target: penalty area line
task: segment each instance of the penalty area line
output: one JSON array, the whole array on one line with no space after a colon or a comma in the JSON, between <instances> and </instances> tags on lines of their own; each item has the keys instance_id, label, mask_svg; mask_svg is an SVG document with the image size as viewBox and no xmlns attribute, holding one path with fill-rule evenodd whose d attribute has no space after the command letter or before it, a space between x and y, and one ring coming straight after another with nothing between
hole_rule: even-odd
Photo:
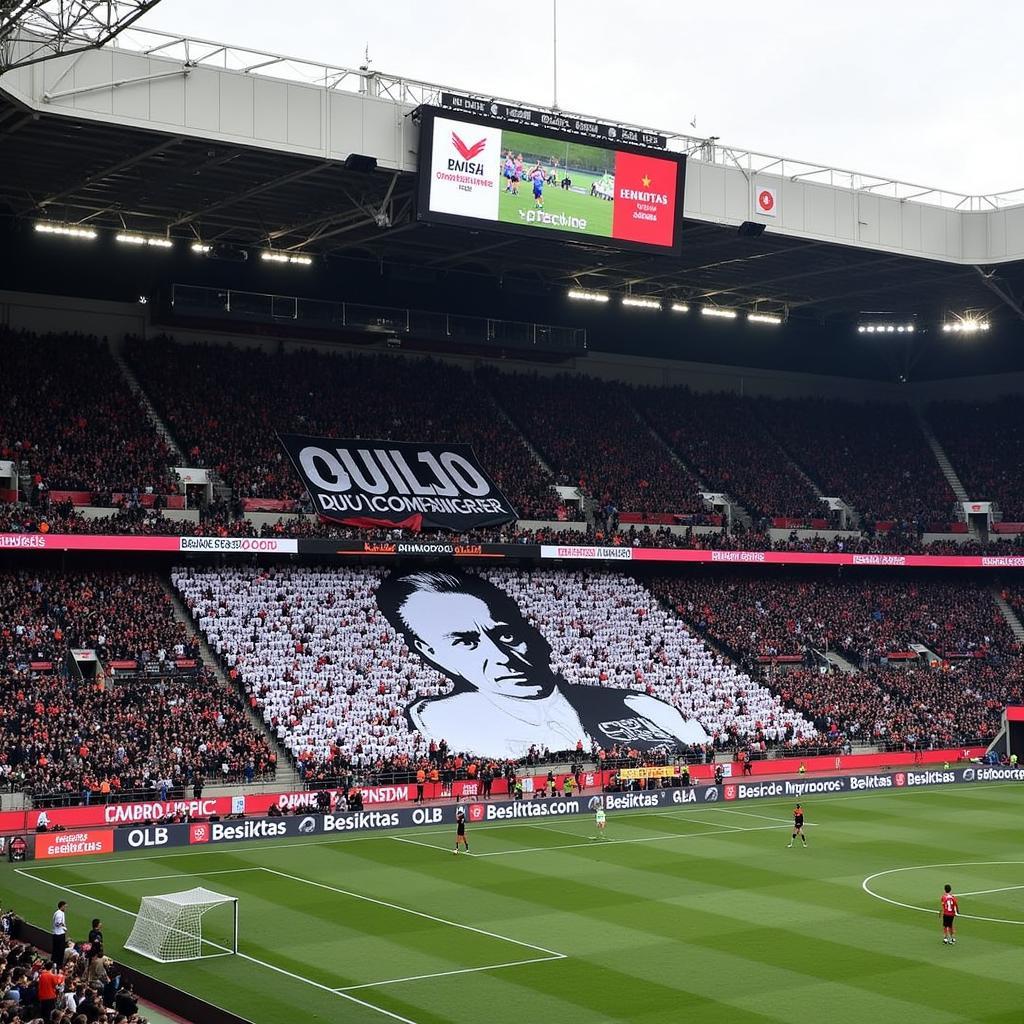
<instances>
[{"instance_id":1,"label":"penalty area line","mask_svg":"<svg viewBox=\"0 0 1024 1024\"><path fill-rule=\"evenodd\" d=\"M450 853L449 847L398 836L388 836L392 841L426 848L445 853ZM476 856L467 850L464 855L471 856Z\"/></svg>"},{"instance_id":2,"label":"penalty area line","mask_svg":"<svg viewBox=\"0 0 1024 1024\"><path fill-rule=\"evenodd\" d=\"M337 887L324 883L300 877L275 869L264 867L260 870L294 881L395 910L438 923L475 933L547 954L549 958L559 958L566 955L545 947L473 926L457 922L420 911Z\"/></svg>"},{"instance_id":3,"label":"penalty area line","mask_svg":"<svg viewBox=\"0 0 1024 1024\"><path fill-rule=\"evenodd\" d=\"M258 871L262 869L256 866L197 872L182 872L171 874L123 878L107 879L89 882L75 882L78 887L110 885L188 877L201 877L234 873L242 873Z\"/></svg>"},{"instance_id":4,"label":"penalty area line","mask_svg":"<svg viewBox=\"0 0 1024 1024\"><path fill-rule=\"evenodd\" d=\"M351 991L422 980L496 970L566 959L566 954L555 955L514 961L498 964L467 968L385 980L343 987L333 990L339 994Z\"/></svg>"}]
</instances>

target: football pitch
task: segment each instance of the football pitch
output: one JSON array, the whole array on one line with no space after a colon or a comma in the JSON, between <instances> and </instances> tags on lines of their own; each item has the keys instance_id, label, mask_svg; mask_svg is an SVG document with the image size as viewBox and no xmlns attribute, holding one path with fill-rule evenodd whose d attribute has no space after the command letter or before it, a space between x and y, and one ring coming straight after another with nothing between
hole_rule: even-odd
<instances>
[{"instance_id":1,"label":"football pitch","mask_svg":"<svg viewBox=\"0 0 1024 1024\"><path fill-rule=\"evenodd\" d=\"M108 950L131 964L260 1024L306 1021L431 1024L483 1020L489 1024L701 1021L725 1024L803 1020L913 1024L977 1021L1019 1024L1024 1017L1024 787L1008 784L862 793L806 799L808 848L789 848L791 800L609 813L607 842L595 841L592 817L468 826L471 854L454 856L452 828L280 841L5 867L1 903L45 928L57 899L66 898L71 936L84 937L93 916L102 917ZM239 899L239 955L163 966L121 950L142 897L201 886ZM943 946L937 899L947 881L961 899L957 946Z\"/></svg>"},{"instance_id":2,"label":"football pitch","mask_svg":"<svg viewBox=\"0 0 1024 1024\"><path fill-rule=\"evenodd\" d=\"M612 235L613 202L590 195L589 189L597 177L580 172L571 174L574 188L584 192L564 190L557 185L545 184L543 191L544 213L585 219L587 226L584 233L607 237ZM554 231L571 229L538 224L532 226L524 219L534 208L532 184L527 180L520 183L518 196L504 191L506 181L502 177L499 182L499 221L535 227L539 231L547 230Z\"/></svg>"}]
</instances>

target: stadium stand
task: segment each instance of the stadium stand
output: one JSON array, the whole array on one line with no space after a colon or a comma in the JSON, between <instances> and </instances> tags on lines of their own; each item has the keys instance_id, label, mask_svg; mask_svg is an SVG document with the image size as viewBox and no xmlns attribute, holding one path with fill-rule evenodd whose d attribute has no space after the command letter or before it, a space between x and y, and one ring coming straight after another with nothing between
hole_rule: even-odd
<instances>
[{"instance_id":1,"label":"stadium stand","mask_svg":"<svg viewBox=\"0 0 1024 1024\"><path fill-rule=\"evenodd\" d=\"M1018 523L1024 521L1024 489L1019 468L1024 462L1024 418L1019 397L1007 396L996 401L985 403L943 402L930 405L927 411L928 420L956 470L971 499L997 502L1004 521Z\"/></svg>"},{"instance_id":2,"label":"stadium stand","mask_svg":"<svg viewBox=\"0 0 1024 1024\"><path fill-rule=\"evenodd\" d=\"M756 417L754 403L749 399L729 394L699 394L684 388L651 388L637 392L636 403L646 419L712 490L727 493L758 518L783 517L805 521L820 520L822 526L827 525L827 512L805 480Z\"/></svg>"},{"instance_id":3,"label":"stadium stand","mask_svg":"<svg viewBox=\"0 0 1024 1024\"><path fill-rule=\"evenodd\" d=\"M433 360L323 354L307 350L278 355L223 346L191 346L161 338L152 343L129 339L126 355L183 449L196 465L214 468L234 488L237 499L259 498L293 503L303 498L303 489L276 436L277 429L323 436L459 442L470 444L524 519L555 519L559 501L546 474L470 374L453 365ZM226 402L221 384L226 374L232 381L231 398Z\"/></svg>"},{"instance_id":4,"label":"stadium stand","mask_svg":"<svg viewBox=\"0 0 1024 1024\"><path fill-rule=\"evenodd\" d=\"M426 739L410 731L403 709L415 698L446 694L452 685L411 651L378 611L374 594L385 572L378 569L189 569L175 571L173 581L213 648L244 685L267 722L305 769L328 762L338 767L380 768L427 755ZM552 666L571 684L603 685L649 692L697 718L715 741L723 744L740 735L775 744L812 737L813 731L799 715L786 711L771 694L689 632L641 586L628 578L600 573L527 573L502 569L482 574L509 594L552 645Z\"/></svg>"},{"instance_id":5,"label":"stadium stand","mask_svg":"<svg viewBox=\"0 0 1024 1024\"><path fill-rule=\"evenodd\" d=\"M656 579L652 589L696 630L754 672L771 674L774 688L789 705L807 714L822 733L877 742L965 742L991 736L1003 704L1018 699L1022 691L1021 649L984 585L966 581L958 585L932 581L887 581L728 577ZM823 651L837 650L861 670L847 674L804 667L809 650ZM913 643L926 645L941 659L927 668L909 648ZM788 671L780 669L788 663L797 667Z\"/></svg>"},{"instance_id":6,"label":"stadium stand","mask_svg":"<svg viewBox=\"0 0 1024 1024\"><path fill-rule=\"evenodd\" d=\"M579 487L584 494L596 499L601 507L612 505L621 513L702 515L705 510L696 482L653 438L632 404L630 390L624 385L582 376L543 377L530 374L500 374L488 369L478 375L551 467L559 484Z\"/></svg>"},{"instance_id":7,"label":"stadium stand","mask_svg":"<svg viewBox=\"0 0 1024 1024\"><path fill-rule=\"evenodd\" d=\"M890 653L906 651L911 643L922 643L941 658L1011 658L1019 653L1017 643L985 585L967 580L957 585L933 581L873 581L861 579L710 577L687 577L660 580L656 588L689 621L699 625L728 649L746 657L802 654L807 647L838 649L862 664L886 658Z\"/></svg>"},{"instance_id":8,"label":"stadium stand","mask_svg":"<svg viewBox=\"0 0 1024 1024\"><path fill-rule=\"evenodd\" d=\"M222 687L201 668L197 641L173 615L170 598L154 573L40 571L0 573L0 699L5 729L0 769L9 789L24 789L37 796L74 802L87 792L96 793L106 778L114 795L131 792L153 793L163 779L176 789L194 775L232 780L272 776L277 758L265 736L253 729L240 696ZM65 667L70 648L94 650L102 668L95 680L77 680Z\"/></svg>"},{"instance_id":9,"label":"stadium stand","mask_svg":"<svg viewBox=\"0 0 1024 1024\"><path fill-rule=\"evenodd\" d=\"M780 400L754 399L758 417L800 467L806 471L827 496L842 498L859 511L865 523L910 522L921 532L928 523L946 524L952 519L955 496L924 439L919 425L910 406L880 403L854 403L809 398Z\"/></svg>"},{"instance_id":10,"label":"stadium stand","mask_svg":"<svg viewBox=\"0 0 1024 1024\"><path fill-rule=\"evenodd\" d=\"M109 352L106 341L84 335L54 334L45 336L4 330L0 335L3 352L3 381L9 399L0 406L0 458L15 461L32 474L30 499L38 502L47 492L72 492L78 504L110 505L116 492L139 501L144 494L161 495L176 490L168 474L168 449L129 390Z\"/></svg>"}]
</instances>

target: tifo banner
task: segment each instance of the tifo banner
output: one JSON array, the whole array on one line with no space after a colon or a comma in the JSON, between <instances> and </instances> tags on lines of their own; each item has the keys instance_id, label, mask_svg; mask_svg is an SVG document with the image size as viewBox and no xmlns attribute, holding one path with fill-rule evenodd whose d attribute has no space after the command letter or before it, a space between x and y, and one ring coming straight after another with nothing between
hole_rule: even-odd
<instances>
[{"instance_id":1,"label":"tifo banner","mask_svg":"<svg viewBox=\"0 0 1024 1024\"><path fill-rule=\"evenodd\" d=\"M428 528L462 531L485 526L496 526L515 520L519 516L500 489L480 465L470 445L357 440L279 434L279 438L306 487L317 513L324 518L356 527L386 526L417 530Z\"/></svg>"}]
</instances>

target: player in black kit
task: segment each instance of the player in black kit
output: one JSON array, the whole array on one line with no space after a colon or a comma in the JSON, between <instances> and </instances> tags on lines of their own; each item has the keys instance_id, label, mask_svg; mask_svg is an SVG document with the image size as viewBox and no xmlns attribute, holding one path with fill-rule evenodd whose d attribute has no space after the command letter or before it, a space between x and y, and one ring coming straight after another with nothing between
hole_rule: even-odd
<instances>
[{"instance_id":1,"label":"player in black kit","mask_svg":"<svg viewBox=\"0 0 1024 1024\"><path fill-rule=\"evenodd\" d=\"M458 855L460 846L464 847L466 853L469 853L468 841L466 837L465 820L465 814L461 809L457 812L456 823L456 843L454 853Z\"/></svg>"},{"instance_id":2,"label":"player in black kit","mask_svg":"<svg viewBox=\"0 0 1024 1024\"><path fill-rule=\"evenodd\" d=\"M797 803L793 811L793 833L788 848L793 846L797 837L801 839L803 846L807 847L806 837L803 831L804 821L804 812L801 804Z\"/></svg>"}]
</instances>

